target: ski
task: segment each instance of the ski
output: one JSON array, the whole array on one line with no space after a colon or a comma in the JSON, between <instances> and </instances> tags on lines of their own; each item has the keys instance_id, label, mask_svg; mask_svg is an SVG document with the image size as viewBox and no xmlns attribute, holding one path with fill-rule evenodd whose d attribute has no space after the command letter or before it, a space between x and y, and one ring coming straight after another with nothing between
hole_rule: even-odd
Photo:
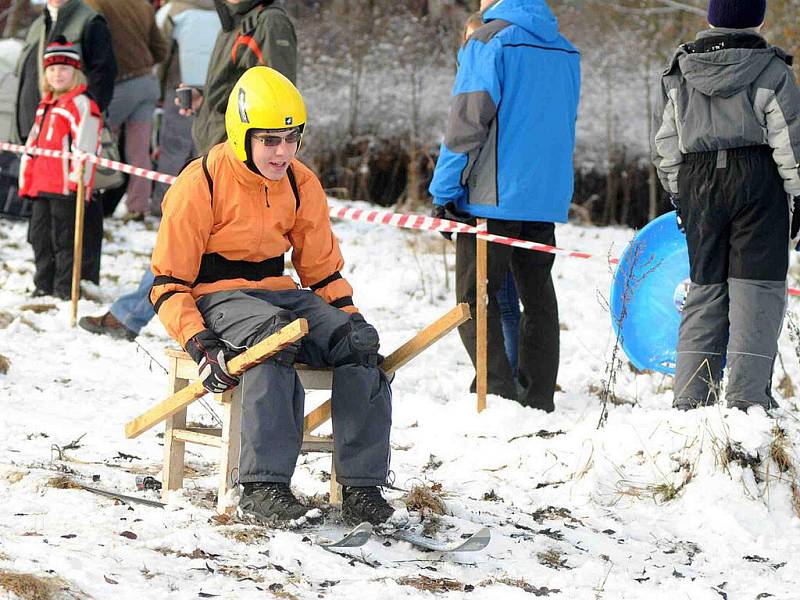
<instances>
[{"instance_id":1,"label":"ski","mask_svg":"<svg viewBox=\"0 0 800 600\"><path fill-rule=\"evenodd\" d=\"M407 542L419 548L432 551L445 553L460 552L473 552L483 550L488 545L491 540L491 530L487 527L483 527L467 538L457 542L441 542L430 537L419 534L406 530L399 530L385 534L398 540Z\"/></svg>"},{"instance_id":2,"label":"ski","mask_svg":"<svg viewBox=\"0 0 800 600\"><path fill-rule=\"evenodd\" d=\"M123 494L113 491L95 487L76 482L83 490L106 497L119 500L124 503L132 504L133 503L151 507L162 508L166 507L165 503L129 495Z\"/></svg>"},{"instance_id":3,"label":"ski","mask_svg":"<svg viewBox=\"0 0 800 600\"><path fill-rule=\"evenodd\" d=\"M319 545L327 549L353 548L357 548L366 544L372 536L373 528L371 524L367 522L363 522L337 540L324 543L320 542Z\"/></svg>"}]
</instances>

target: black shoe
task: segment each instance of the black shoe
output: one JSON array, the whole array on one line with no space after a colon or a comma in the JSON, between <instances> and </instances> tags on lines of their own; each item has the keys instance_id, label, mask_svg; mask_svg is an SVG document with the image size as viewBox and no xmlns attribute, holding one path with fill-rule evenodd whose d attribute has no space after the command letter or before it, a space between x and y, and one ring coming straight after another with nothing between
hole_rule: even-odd
<instances>
[{"instance_id":1,"label":"black shoe","mask_svg":"<svg viewBox=\"0 0 800 600\"><path fill-rule=\"evenodd\" d=\"M52 290L47 290L40 288L35 288L35 290L31 293L32 297L37 298L47 296L51 296L52 294Z\"/></svg>"},{"instance_id":2,"label":"black shoe","mask_svg":"<svg viewBox=\"0 0 800 600\"><path fill-rule=\"evenodd\" d=\"M688 411L702 407L711 406L716 403L712 397L705 400L701 400L696 398L686 396L684 397L676 398L673 402L673 408L682 411Z\"/></svg>"},{"instance_id":3,"label":"black shoe","mask_svg":"<svg viewBox=\"0 0 800 600\"><path fill-rule=\"evenodd\" d=\"M93 333L103 335L107 335L116 339L124 339L131 341L138 337L136 333L125 326L109 312L97 317L88 316L80 318L78 325L82 328Z\"/></svg>"},{"instance_id":4,"label":"black shoe","mask_svg":"<svg viewBox=\"0 0 800 600\"><path fill-rule=\"evenodd\" d=\"M383 497L378 486L360 487L344 486L343 490L342 513L343 519L347 522L355 525L365 521L377 526L384 523L394 514L394 510Z\"/></svg>"},{"instance_id":5,"label":"black shoe","mask_svg":"<svg viewBox=\"0 0 800 600\"><path fill-rule=\"evenodd\" d=\"M245 513L262 520L274 523L286 523L303 517L310 509L298 501L287 483L269 483L260 483L244 484L244 493L239 505L240 509Z\"/></svg>"}]
</instances>

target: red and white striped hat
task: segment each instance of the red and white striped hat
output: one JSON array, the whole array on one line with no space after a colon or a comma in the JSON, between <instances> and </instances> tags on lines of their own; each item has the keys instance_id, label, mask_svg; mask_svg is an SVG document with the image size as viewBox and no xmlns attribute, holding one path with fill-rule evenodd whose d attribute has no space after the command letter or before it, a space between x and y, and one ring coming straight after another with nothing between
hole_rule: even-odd
<instances>
[{"instance_id":1,"label":"red and white striped hat","mask_svg":"<svg viewBox=\"0 0 800 600\"><path fill-rule=\"evenodd\" d=\"M81 58L80 53L75 44L69 42L62 36L58 36L54 41L47 45L43 55L43 65L45 69L51 65L64 64L69 65L77 69L81 69Z\"/></svg>"}]
</instances>

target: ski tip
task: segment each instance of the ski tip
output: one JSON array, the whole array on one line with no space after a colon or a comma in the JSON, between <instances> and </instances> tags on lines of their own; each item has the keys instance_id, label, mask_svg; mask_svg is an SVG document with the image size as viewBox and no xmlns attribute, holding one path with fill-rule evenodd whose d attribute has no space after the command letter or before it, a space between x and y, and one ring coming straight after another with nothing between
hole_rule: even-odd
<instances>
[{"instance_id":1,"label":"ski tip","mask_svg":"<svg viewBox=\"0 0 800 600\"><path fill-rule=\"evenodd\" d=\"M451 542L442 542L424 535L416 534L405 531L398 531L391 535L392 537L409 543L420 548L432 551L445 553L462 552L473 552L482 550L491 542L491 530L487 527L483 527L468 537L459 541Z\"/></svg>"},{"instance_id":2,"label":"ski tip","mask_svg":"<svg viewBox=\"0 0 800 600\"><path fill-rule=\"evenodd\" d=\"M470 546L474 547L477 549L483 549L490 543L491 539L491 529L487 527L483 527L475 533L469 538Z\"/></svg>"},{"instance_id":3,"label":"ski tip","mask_svg":"<svg viewBox=\"0 0 800 600\"><path fill-rule=\"evenodd\" d=\"M373 528L371 524L367 522L363 522L358 525L349 531L342 537L336 540L319 544L324 548L329 549L339 549L356 548L362 546L368 542L371 537L373 532Z\"/></svg>"}]
</instances>

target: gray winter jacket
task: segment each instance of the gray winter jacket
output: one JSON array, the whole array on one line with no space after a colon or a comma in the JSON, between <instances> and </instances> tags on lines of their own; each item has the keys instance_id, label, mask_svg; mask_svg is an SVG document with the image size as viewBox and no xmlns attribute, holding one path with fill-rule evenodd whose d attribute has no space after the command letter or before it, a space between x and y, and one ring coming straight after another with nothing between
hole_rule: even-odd
<instances>
[{"instance_id":1,"label":"gray winter jacket","mask_svg":"<svg viewBox=\"0 0 800 600\"><path fill-rule=\"evenodd\" d=\"M652 157L662 184L667 191L674 194L678 193L678 173L685 154L769 144L788 194L800 197L800 91L791 69L792 57L776 47L769 46L763 38L751 30L713 29L699 33L696 41L679 47L663 76L654 114L653 138L651 142Z\"/></svg>"}]
</instances>

